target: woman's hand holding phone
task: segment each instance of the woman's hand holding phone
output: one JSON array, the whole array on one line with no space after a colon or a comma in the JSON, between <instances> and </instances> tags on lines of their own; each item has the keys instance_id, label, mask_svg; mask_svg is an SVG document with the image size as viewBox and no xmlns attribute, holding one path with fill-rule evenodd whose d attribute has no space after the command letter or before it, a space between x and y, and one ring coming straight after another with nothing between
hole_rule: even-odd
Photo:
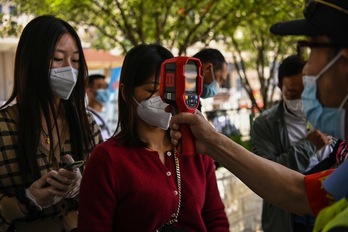
<instances>
[{"instance_id":1,"label":"woman's hand holding phone","mask_svg":"<svg viewBox=\"0 0 348 232\"><path fill-rule=\"evenodd\" d=\"M80 161L74 161L73 163L67 164L64 166L64 169L71 170L75 170L77 168L81 167L84 163L84 161L82 160L78 160Z\"/></svg>"},{"instance_id":2,"label":"woman's hand holding phone","mask_svg":"<svg viewBox=\"0 0 348 232\"><path fill-rule=\"evenodd\" d=\"M74 161L72 157L69 155L65 155L64 158L66 163L67 163L65 167L58 170L59 180L59 181L65 183L63 184L68 184L65 189L63 197L66 198L73 198L77 196L79 192L80 184L82 176L79 167L80 167L84 164L84 160L78 161Z\"/></svg>"}]
</instances>

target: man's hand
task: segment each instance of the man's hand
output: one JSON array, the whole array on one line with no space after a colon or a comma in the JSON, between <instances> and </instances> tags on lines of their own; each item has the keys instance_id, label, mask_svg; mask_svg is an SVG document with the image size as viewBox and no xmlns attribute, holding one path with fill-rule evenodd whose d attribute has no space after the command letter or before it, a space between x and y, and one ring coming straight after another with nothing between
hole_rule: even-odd
<instances>
[{"instance_id":1,"label":"man's hand","mask_svg":"<svg viewBox=\"0 0 348 232\"><path fill-rule=\"evenodd\" d=\"M316 146L316 150L318 151L319 150L327 145L331 144L332 142L332 136L327 135L318 130L314 130L308 134L306 138L312 143Z\"/></svg>"},{"instance_id":2,"label":"man's hand","mask_svg":"<svg viewBox=\"0 0 348 232\"><path fill-rule=\"evenodd\" d=\"M171 130L170 133L171 137L171 141L173 145L178 145L180 138L181 140L180 124L185 124L189 125L192 133L195 138L196 152L202 154L206 154L210 144L214 143L215 139L218 138L218 133L212 126L203 116L200 111L196 110L195 114L187 113L180 113L173 116L170 122L170 126Z\"/></svg>"}]
</instances>

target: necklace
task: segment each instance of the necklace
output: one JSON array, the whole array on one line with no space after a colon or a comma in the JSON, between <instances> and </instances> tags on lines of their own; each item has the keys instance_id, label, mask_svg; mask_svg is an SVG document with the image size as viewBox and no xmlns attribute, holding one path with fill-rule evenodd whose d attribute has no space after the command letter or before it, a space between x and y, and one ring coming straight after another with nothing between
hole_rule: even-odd
<instances>
[{"instance_id":1,"label":"necklace","mask_svg":"<svg viewBox=\"0 0 348 232\"><path fill-rule=\"evenodd\" d=\"M41 127L42 132L44 133L45 139L44 139L46 144L48 145L52 142L50 140L48 128L47 121L46 122L47 130L47 134L44 130L42 126ZM54 120L54 123L50 129L52 132L54 128L55 127L59 117L60 113L61 104L60 102L57 108L56 120ZM59 133L58 130L57 133Z\"/></svg>"},{"instance_id":2,"label":"necklace","mask_svg":"<svg viewBox=\"0 0 348 232\"><path fill-rule=\"evenodd\" d=\"M181 205L181 200L182 196L181 189L181 178L180 169L179 160L176 154L177 154L177 152L176 147L173 147L174 158L175 164L175 169L177 182L178 192L178 207L176 212L174 216L165 224L156 230L156 232L160 232L166 226L168 226L174 223L178 222L178 216L180 211Z\"/></svg>"},{"instance_id":3,"label":"necklace","mask_svg":"<svg viewBox=\"0 0 348 232\"><path fill-rule=\"evenodd\" d=\"M49 145L51 141L50 140L49 134L44 131L43 127L41 127L43 133L44 133L45 138L45 142L48 146ZM55 126L56 124L56 122L55 122L52 127L51 129L52 131Z\"/></svg>"}]
</instances>

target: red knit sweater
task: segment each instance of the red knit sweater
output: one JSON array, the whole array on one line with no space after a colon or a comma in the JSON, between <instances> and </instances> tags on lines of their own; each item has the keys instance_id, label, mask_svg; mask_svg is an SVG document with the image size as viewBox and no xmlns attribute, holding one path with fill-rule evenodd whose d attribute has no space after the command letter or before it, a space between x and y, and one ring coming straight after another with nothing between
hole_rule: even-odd
<instances>
[{"instance_id":1,"label":"red knit sweater","mask_svg":"<svg viewBox=\"0 0 348 232\"><path fill-rule=\"evenodd\" d=\"M141 147L134 148L117 146L112 139L96 147L86 166L81 184L79 206L79 232L88 231L119 231L130 232L134 231L152 232L162 225L168 222L177 209L178 203L177 186L173 154L165 156L165 166L160 160L157 152L149 151ZM222 202L218 191L213 161L207 156L203 155L197 155L193 157L179 158L182 184L182 201L178 221L175 226L189 231L229 232L229 226Z\"/></svg>"}]
</instances>

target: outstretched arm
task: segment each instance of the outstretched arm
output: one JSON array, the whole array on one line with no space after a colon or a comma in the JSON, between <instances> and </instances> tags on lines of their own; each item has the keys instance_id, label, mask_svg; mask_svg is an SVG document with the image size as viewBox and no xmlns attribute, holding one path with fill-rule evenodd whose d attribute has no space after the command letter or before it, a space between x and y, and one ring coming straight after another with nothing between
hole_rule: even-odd
<instances>
[{"instance_id":1,"label":"outstretched arm","mask_svg":"<svg viewBox=\"0 0 348 232\"><path fill-rule=\"evenodd\" d=\"M300 215L307 214L313 214L307 198L304 182L304 175L276 163L255 155L230 139L214 130L212 126L206 121L199 111L196 111L196 114L182 113L176 115L172 117L170 125L171 129L172 142L175 146L181 137L179 129L181 124L189 124L196 141L196 147L197 153L207 154L234 174L258 195L267 201L284 209Z\"/></svg>"}]
</instances>

